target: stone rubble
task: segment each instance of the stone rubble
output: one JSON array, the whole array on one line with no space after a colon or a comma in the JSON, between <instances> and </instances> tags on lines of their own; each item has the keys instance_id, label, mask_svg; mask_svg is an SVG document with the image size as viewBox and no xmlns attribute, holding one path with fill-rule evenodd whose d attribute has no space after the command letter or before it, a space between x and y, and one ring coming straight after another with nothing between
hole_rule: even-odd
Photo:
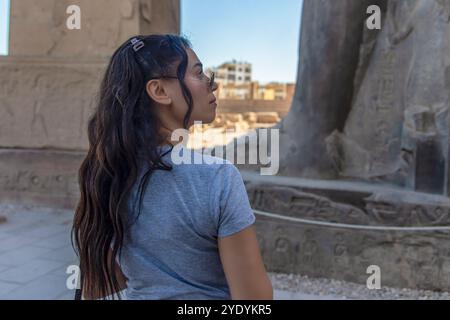
<instances>
[{"instance_id":1,"label":"stone rubble","mask_svg":"<svg viewBox=\"0 0 450 320\"><path fill-rule=\"evenodd\" d=\"M307 276L269 272L269 276L272 282L274 290L279 290L310 295L330 297L331 295L335 299L378 300L450 300L450 292L440 292L425 290L417 290L405 288L400 288L382 287L378 290L374 289L370 291L366 286L359 284L331 279L323 278L312 278Z\"/></svg>"}]
</instances>

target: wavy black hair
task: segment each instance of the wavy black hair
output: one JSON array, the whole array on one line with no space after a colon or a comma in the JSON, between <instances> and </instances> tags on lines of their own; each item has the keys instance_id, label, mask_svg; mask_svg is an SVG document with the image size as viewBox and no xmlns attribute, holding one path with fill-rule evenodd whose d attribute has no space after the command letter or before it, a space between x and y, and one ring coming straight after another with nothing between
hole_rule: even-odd
<instances>
[{"instance_id":1,"label":"wavy black hair","mask_svg":"<svg viewBox=\"0 0 450 320\"><path fill-rule=\"evenodd\" d=\"M158 78L177 78L188 106L188 110L184 118L184 126L186 130L193 107L192 96L184 81L188 62L187 49L192 46L187 39L178 35L166 34L161 35L135 36L124 42L113 54L106 69L100 88L97 107L88 124L89 149L79 171L80 198L76 208L72 230L72 243L80 261L81 287L85 295L92 297L120 296L116 294L119 290L118 268L115 262L116 257L121 254L128 216L128 203L133 187L140 176L140 170L143 164L147 164L148 168L139 183L139 213L144 191L147 186L149 177L154 170L172 170L162 159L163 154L158 153L158 147L166 142L160 131L160 126L155 113L154 102L149 96L145 88L148 80Z\"/></svg>"}]
</instances>

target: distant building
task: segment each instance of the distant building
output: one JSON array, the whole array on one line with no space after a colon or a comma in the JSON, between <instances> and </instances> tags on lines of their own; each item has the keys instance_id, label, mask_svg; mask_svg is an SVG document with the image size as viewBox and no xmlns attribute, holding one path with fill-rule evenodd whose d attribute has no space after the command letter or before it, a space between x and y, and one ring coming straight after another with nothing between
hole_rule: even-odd
<instances>
[{"instance_id":1,"label":"distant building","mask_svg":"<svg viewBox=\"0 0 450 320\"><path fill-rule=\"evenodd\" d=\"M217 83L221 83L225 85L229 84L233 84L238 85L251 83L252 79L252 67L250 63L244 62L238 62L234 59L233 61L224 63L218 67L210 70L215 72L215 74Z\"/></svg>"},{"instance_id":2,"label":"distant building","mask_svg":"<svg viewBox=\"0 0 450 320\"><path fill-rule=\"evenodd\" d=\"M292 98L295 87L295 84L289 83L279 83L273 82L263 85L256 85L253 89L254 94L253 95L253 99L272 100L284 100Z\"/></svg>"},{"instance_id":3,"label":"distant building","mask_svg":"<svg viewBox=\"0 0 450 320\"><path fill-rule=\"evenodd\" d=\"M215 68L210 68L207 70L215 72L215 77L218 87L216 94L219 99L225 100L292 100L295 84L289 83L276 83L274 82L263 85L260 84L256 81L252 81L252 64L245 62L237 62L235 59L230 62L226 62Z\"/></svg>"}]
</instances>

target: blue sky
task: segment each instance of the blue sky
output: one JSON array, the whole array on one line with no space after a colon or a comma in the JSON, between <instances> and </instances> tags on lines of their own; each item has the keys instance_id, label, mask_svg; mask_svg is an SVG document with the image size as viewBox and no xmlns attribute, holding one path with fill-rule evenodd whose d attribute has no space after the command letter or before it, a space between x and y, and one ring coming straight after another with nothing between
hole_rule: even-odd
<instances>
[{"instance_id":1,"label":"blue sky","mask_svg":"<svg viewBox=\"0 0 450 320\"><path fill-rule=\"evenodd\" d=\"M181 33L190 39L197 54L206 67L216 66L232 59L243 60L253 64L253 79L263 82L275 81L286 82L296 82L298 55L298 43L299 37L302 0L181 0ZM7 54L7 47L9 0L0 0L0 54Z\"/></svg>"},{"instance_id":2,"label":"blue sky","mask_svg":"<svg viewBox=\"0 0 450 320\"><path fill-rule=\"evenodd\" d=\"M3 55L7 54L8 49L9 17L9 0L0 0L0 55Z\"/></svg>"},{"instance_id":3,"label":"blue sky","mask_svg":"<svg viewBox=\"0 0 450 320\"><path fill-rule=\"evenodd\" d=\"M233 58L250 62L253 66L253 79L263 82L273 81L288 82L296 82L298 55L298 44L300 27L302 0L181 0L182 7L181 22L181 32L190 39L197 54L206 67L216 66Z\"/></svg>"}]
</instances>

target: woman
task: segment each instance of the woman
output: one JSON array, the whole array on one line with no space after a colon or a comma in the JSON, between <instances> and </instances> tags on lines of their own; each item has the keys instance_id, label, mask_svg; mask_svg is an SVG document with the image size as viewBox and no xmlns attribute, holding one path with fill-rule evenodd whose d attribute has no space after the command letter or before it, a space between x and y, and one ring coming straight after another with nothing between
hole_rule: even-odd
<instances>
[{"instance_id":1,"label":"woman","mask_svg":"<svg viewBox=\"0 0 450 320\"><path fill-rule=\"evenodd\" d=\"M207 124L214 120L216 105L214 91L218 89L216 83L204 74L202 65L187 39L174 35L151 35L131 38L118 48L111 58L101 85L98 106L88 124L89 149L79 171L81 197L76 210L72 232L79 258L83 296L89 299L117 296L120 291L126 288L126 299L273 299L273 291L261 257L253 223L255 218L250 206L239 171L231 163L199 164L174 164L171 157L173 146L170 138L175 129L191 127L196 120Z\"/></svg>"}]
</instances>

